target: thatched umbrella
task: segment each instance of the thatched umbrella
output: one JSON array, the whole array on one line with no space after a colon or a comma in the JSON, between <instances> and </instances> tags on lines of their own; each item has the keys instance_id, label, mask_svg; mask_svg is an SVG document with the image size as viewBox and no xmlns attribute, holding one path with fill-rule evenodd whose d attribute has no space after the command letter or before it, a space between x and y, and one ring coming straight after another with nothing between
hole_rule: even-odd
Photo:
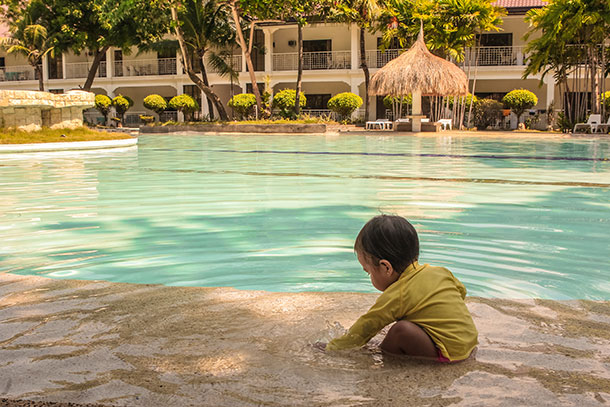
<instances>
[{"instance_id":1,"label":"thatched umbrella","mask_svg":"<svg viewBox=\"0 0 610 407\"><path fill-rule=\"evenodd\" d=\"M430 53L425 44L423 37L423 27L416 41L410 49L389 62L375 73L371 79L369 91L371 95L381 95L404 96L412 93L413 107L413 131L420 131L421 107L421 96L445 96L450 95L463 96L468 94L468 80L464 71L451 62Z\"/></svg>"}]
</instances>

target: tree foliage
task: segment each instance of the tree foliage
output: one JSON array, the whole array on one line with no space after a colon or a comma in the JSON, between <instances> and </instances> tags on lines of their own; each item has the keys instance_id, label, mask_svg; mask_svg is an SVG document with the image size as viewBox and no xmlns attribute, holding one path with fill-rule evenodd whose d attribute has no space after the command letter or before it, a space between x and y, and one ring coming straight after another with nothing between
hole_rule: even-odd
<instances>
[{"instance_id":1,"label":"tree foliage","mask_svg":"<svg viewBox=\"0 0 610 407\"><path fill-rule=\"evenodd\" d=\"M143 99L143 106L148 109L153 111L158 114L160 114L167 109L168 104L164 97L160 95L156 94L152 94L147 96Z\"/></svg>"},{"instance_id":2,"label":"tree foliage","mask_svg":"<svg viewBox=\"0 0 610 407\"><path fill-rule=\"evenodd\" d=\"M474 106L474 123L477 128L481 130L484 130L490 126L494 126L503 116L503 104L497 100L489 99L479 99Z\"/></svg>"},{"instance_id":3,"label":"tree foliage","mask_svg":"<svg viewBox=\"0 0 610 407\"><path fill-rule=\"evenodd\" d=\"M528 90L524 89L517 89L508 93L503 97L502 102L516 114L518 118L519 122L521 117L525 110L533 108L538 102L537 96L532 92Z\"/></svg>"},{"instance_id":4,"label":"tree foliage","mask_svg":"<svg viewBox=\"0 0 610 407\"><path fill-rule=\"evenodd\" d=\"M110 109L112 105L112 101L108 96L101 94L99 94L95 96L95 107L104 117L104 123L106 123Z\"/></svg>"},{"instance_id":5,"label":"tree foliage","mask_svg":"<svg viewBox=\"0 0 610 407\"><path fill-rule=\"evenodd\" d=\"M246 118L253 114L253 108L256 104L256 98L254 94L248 93L244 93L233 96L228 103L228 104L237 114L240 119Z\"/></svg>"},{"instance_id":6,"label":"tree foliage","mask_svg":"<svg viewBox=\"0 0 610 407\"><path fill-rule=\"evenodd\" d=\"M280 116L284 118L294 118L296 114L294 107L294 103L296 95L296 91L293 89L284 89L274 95L272 102L272 107L279 110ZM304 107L306 104L306 99L305 95L302 91L299 99L300 103L300 107Z\"/></svg>"},{"instance_id":7,"label":"tree foliage","mask_svg":"<svg viewBox=\"0 0 610 407\"><path fill-rule=\"evenodd\" d=\"M112 106L114 107L119 119L123 122L123 118L126 111L133 106L133 100L127 96L119 95L112 99Z\"/></svg>"},{"instance_id":8,"label":"tree foliage","mask_svg":"<svg viewBox=\"0 0 610 407\"><path fill-rule=\"evenodd\" d=\"M190 96L186 94L182 94L174 97L170 100L168 106L171 108L181 112L186 116L187 120L191 118L192 113L199 110L200 107L196 100Z\"/></svg>"},{"instance_id":9,"label":"tree foliage","mask_svg":"<svg viewBox=\"0 0 610 407\"><path fill-rule=\"evenodd\" d=\"M345 93L340 93L332 97L328 102L328 108L334 112L338 114L343 118L347 118L358 108L364 103L361 97L353 93L349 92L343 92Z\"/></svg>"}]
</instances>

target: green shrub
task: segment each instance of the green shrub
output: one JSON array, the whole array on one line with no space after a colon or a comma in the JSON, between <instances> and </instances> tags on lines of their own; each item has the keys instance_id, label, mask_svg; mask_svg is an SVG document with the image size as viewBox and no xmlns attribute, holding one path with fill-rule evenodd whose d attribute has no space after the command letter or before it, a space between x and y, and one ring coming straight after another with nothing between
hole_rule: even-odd
<instances>
[{"instance_id":1,"label":"green shrub","mask_svg":"<svg viewBox=\"0 0 610 407\"><path fill-rule=\"evenodd\" d=\"M473 106L474 116L474 124L479 130L483 130L490 126L494 125L503 118L503 105L501 102L491 99L481 99Z\"/></svg>"},{"instance_id":2,"label":"green shrub","mask_svg":"<svg viewBox=\"0 0 610 407\"><path fill-rule=\"evenodd\" d=\"M349 92L343 92L345 93L340 93L334 96L329 100L327 105L329 109L336 113L343 118L347 118L358 108L364 103L361 97L353 93Z\"/></svg>"},{"instance_id":3,"label":"green shrub","mask_svg":"<svg viewBox=\"0 0 610 407\"><path fill-rule=\"evenodd\" d=\"M124 113L133 105L133 101L131 98L120 95L119 95L113 99L112 100L112 104L114 107L117 113L119 120L122 121L124 116Z\"/></svg>"},{"instance_id":4,"label":"green shrub","mask_svg":"<svg viewBox=\"0 0 610 407\"><path fill-rule=\"evenodd\" d=\"M607 113L609 109L610 111L610 91L607 91L601 95L601 101L603 105L604 103Z\"/></svg>"},{"instance_id":5,"label":"green shrub","mask_svg":"<svg viewBox=\"0 0 610 407\"><path fill-rule=\"evenodd\" d=\"M520 122L520 119L525 110L530 109L538 103L538 99L534 93L528 90L522 89L516 89L506 94L502 100L502 101L506 107L511 109L518 117L518 122Z\"/></svg>"},{"instance_id":6,"label":"green shrub","mask_svg":"<svg viewBox=\"0 0 610 407\"><path fill-rule=\"evenodd\" d=\"M196 100L190 96L186 94L182 94L172 98L169 102L169 107L177 110L181 112L185 115L185 120L190 120L192 113L199 110L200 108Z\"/></svg>"},{"instance_id":7,"label":"green shrub","mask_svg":"<svg viewBox=\"0 0 610 407\"><path fill-rule=\"evenodd\" d=\"M296 117L296 114L294 108L296 96L296 90L290 89L285 89L274 95L272 103L272 107L275 109L279 109L280 116L287 119ZM299 104L302 109L306 104L306 99L305 95L302 91L300 94Z\"/></svg>"},{"instance_id":8,"label":"green shrub","mask_svg":"<svg viewBox=\"0 0 610 407\"><path fill-rule=\"evenodd\" d=\"M232 108L238 115L239 119L243 119L248 117L252 115L254 111L254 107L256 104L256 98L254 94L246 93L235 95L228 101L228 106Z\"/></svg>"},{"instance_id":9,"label":"green shrub","mask_svg":"<svg viewBox=\"0 0 610 407\"><path fill-rule=\"evenodd\" d=\"M109 112L112 105L112 101L108 96L101 94L99 94L95 96L95 107L104 117L104 123L107 123L108 117Z\"/></svg>"},{"instance_id":10,"label":"green shrub","mask_svg":"<svg viewBox=\"0 0 610 407\"><path fill-rule=\"evenodd\" d=\"M144 98L143 103L144 107L155 112L155 113L160 114L167 109L167 101L161 96L157 94L151 94Z\"/></svg>"}]
</instances>

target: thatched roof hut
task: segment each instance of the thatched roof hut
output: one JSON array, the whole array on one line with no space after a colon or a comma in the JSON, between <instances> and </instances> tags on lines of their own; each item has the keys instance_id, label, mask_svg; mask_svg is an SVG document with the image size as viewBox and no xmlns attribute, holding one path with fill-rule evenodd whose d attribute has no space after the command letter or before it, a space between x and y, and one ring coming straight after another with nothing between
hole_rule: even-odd
<instances>
[{"instance_id":1,"label":"thatched roof hut","mask_svg":"<svg viewBox=\"0 0 610 407\"><path fill-rule=\"evenodd\" d=\"M416 92L422 95L435 96L444 96L448 95L463 96L468 94L468 80L465 72L453 63L431 54L424 43L422 30L413 46L407 51L389 62L375 73L371 79L369 93L373 95L383 95L402 96Z\"/></svg>"}]
</instances>

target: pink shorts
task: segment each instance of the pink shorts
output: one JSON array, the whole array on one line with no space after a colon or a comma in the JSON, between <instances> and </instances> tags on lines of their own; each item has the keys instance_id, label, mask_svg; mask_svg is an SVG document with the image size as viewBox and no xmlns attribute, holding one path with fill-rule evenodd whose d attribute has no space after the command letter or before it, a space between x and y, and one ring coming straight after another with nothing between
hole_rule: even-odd
<instances>
[{"instance_id":1,"label":"pink shorts","mask_svg":"<svg viewBox=\"0 0 610 407\"><path fill-rule=\"evenodd\" d=\"M452 361L444 356L439 348L437 348L437 357L436 361L440 363L456 363L461 362L467 359L469 358L458 360L456 360Z\"/></svg>"}]
</instances>

